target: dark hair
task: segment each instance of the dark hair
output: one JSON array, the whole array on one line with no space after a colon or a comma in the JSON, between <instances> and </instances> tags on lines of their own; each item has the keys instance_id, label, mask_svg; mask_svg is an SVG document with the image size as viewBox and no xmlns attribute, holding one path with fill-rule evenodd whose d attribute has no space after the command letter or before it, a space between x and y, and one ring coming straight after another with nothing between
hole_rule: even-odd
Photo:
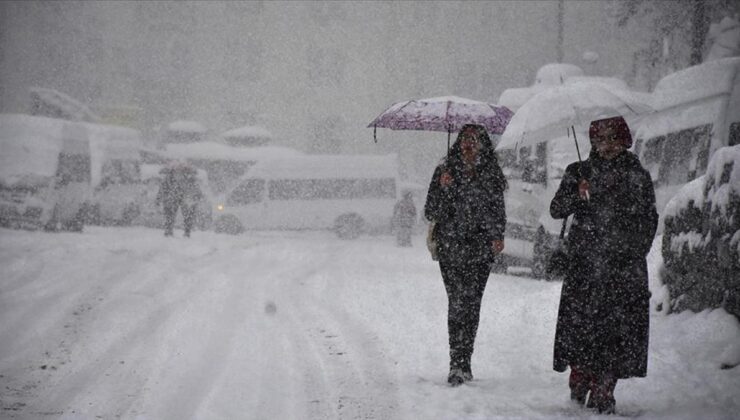
<instances>
[{"instance_id":1,"label":"dark hair","mask_svg":"<svg viewBox=\"0 0 740 420\"><path fill-rule=\"evenodd\" d=\"M446 160L446 164L453 173L453 177L458 178L455 176L463 167L462 155L460 143L463 136L468 133L473 132L478 140L480 145L479 154L479 160L476 166L476 171L479 175L490 178L494 182L494 187L503 191L508 188L508 184L499 164L492 142L486 130L483 126L475 124L466 124L461 128L455 141L450 149Z\"/></svg>"}]
</instances>

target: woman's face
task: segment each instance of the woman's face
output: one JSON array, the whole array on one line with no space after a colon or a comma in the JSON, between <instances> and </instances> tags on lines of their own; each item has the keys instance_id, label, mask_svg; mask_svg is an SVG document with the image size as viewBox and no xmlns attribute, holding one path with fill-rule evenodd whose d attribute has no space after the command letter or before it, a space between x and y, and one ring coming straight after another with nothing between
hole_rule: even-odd
<instances>
[{"instance_id":1,"label":"woman's face","mask_svg":"<svg viewBox=\"0 0 740 420\"><path fill-rule=\"evenodd\" d=\"M599 134L599 136L594 138L592 142L592 145L596 150L600 157L609 160L619 155L625 148L623 142L615 133L613 129L604 129Z\"/></svg>"},{"instance_id":2,"label":"woman's face","mask_svg":"<svg viewBox=\"0 0 740 420\"><path fill-rule=\"evenodd\" d=\"M480 147L480 143L475 135L471 133L467 133L462 136L460 143L462 159L464 163L469 164L473 164L477 161L478 154Z\"/></svg>"}]
</instances>

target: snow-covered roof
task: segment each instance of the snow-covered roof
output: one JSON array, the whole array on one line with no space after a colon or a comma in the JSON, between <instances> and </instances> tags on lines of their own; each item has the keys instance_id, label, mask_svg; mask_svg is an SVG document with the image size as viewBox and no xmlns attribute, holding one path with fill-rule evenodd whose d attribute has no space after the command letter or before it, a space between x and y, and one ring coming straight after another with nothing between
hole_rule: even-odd
<instances>
[{"instance_id":1,"label":"snow-covered roof","mask_svg":"<svg viewBox=\"0 0 740 420\"><path fill-rule=\"evenodd\" d=\"M655 87L653 94L652 106L657 110L661 110L682 104L717 95L730 94L740 65L740 57L729 58L706 62L668 75L661 79Z\"/></svg>"},{"instance_id":2,"label":"snow-covered roof","mask_svg":"<svg viewBox=\"0 0 740 420\"><path fill-rule=\"evenodd\" d=\"M278 159L282 158L302 155L302 152L296 149L277 146L262 146L243 148L235 147L213 142L199 142L201 143L179 144L168 144L165 151L161 154L178 159L208 159L221 160L244 161L258 161L264 159Z\"/></svg>"},{"instance_id":3,"label":"snow-covered roof","mask_svg":"<svg viewBox=\"0 0 740 420\"><path fill-rule=\"evenodd\" d=\"M376 179L383 178L398 178L398 160L395 154L387 155L307 155L296 157L260 161L247 172L247 178L280 179L311 179L344 178Z\"/></svg>"},{"instance_id":4,"label":"snow-covered roof","mask_svg":"<svg viewBox=\"0 0 740 420\"><path fill-rule=\"evenodd\" d=\"M50 177L55 175L58 155L62 148L62 131L65 125L74 123L65 120L43 117L18 114L1 114L0 119L0 180L8 184L13 184L20 178L26 175L33 175Z\"/></svg>"},{"instance_id":5,"label":"snow-covered roof","mask_svg":"<svg viewBox=\"0 0 740 420\"><path fill-rule=\"evenodd\" d=\"M569 84L583 82L594 82L604 84L616 89L625 90L631 90L627 84L624 80L615 77L593 76L582 76L570 76L565 80L565 84Z\"/></svg>"},{"instance_id":6,"label":"snow-covered roof","mask_svg":"<svg viewBox=\"0 0 740 420\"><path fill-rule=\"evenodd\" d=\"M178 120L171 123L167 126L167 130L173 132L203 133L207 131L205 127L202 124L195 121L182 120Z\"/></svg>"},{"instance_id":7,"label":"snow-covered roof","mask_svg":"<svg viewBox=\"0 0 740 420\"><path fill-rule=\"evenodd\" d=\"M76 121L98 122L101 120L99 116L93 112L84 104L68 95L53 89L38 87L33 87L29 89L33 100L40 101L43 105L53 108L55 114L69 120Z\"/></svg>"},{"instance_id":8,"label":"snow-covered roof","mask_svg":"<svg viewBox=\"0 0 740 420\"><path fill-rule=\"evenodd\" d=\"M541 67L536 74L535 84L556 85L562 84L567 78L575 76L584 76L584 73L582 69L576 65L564 63L550 63Z\"/></svg>"},{"instance_id":9,"label":"snow-covered roof","mask_svg":"<svg viewBox=\"0 0 740 420\"><path fill-rule=\"evenodd\" d=\"M246 126L226 131L222 133L222 137L229 138L268 138L268 139L273 137L272 133L264 127L256 126Z\"/></svg>"},{"instance_id":10,"label":"snow-covered roof","mask_svg":"<svg viewBox=\"0 0 740 420\"><path fill-rule=\"evenodd\" d=\"M636 138L645 140L670 133L707 124L713 123L722 110L722 103L718 101L706 103L699 102L685 107L673 108L670 113L662 112L647 115L642 119L637 127L636 134Z\"/></svg>"},{"instance_id":11,"label":"snow-covered roof","mask_svg":"<svg viewBox=\"0 0 740 420\"><path fill-rule=\"evenodd\" d=\"M505 106L515 112L520 107L536 94L550 87L546 85L533 85L533 86L518 88L510 88L503 91L498 100L499 105Z\"/></svg>"},{"instance_id":12,"label":"snow-covered roof","mask_svg":"<svg viewBox=\"0 0 740 420\"><path fill-rule=\"evenodd\" d=\"M140 159L139 150L144 146L139 130L124 127L71 121L53 118L18 114L0 114L0 177L7 182L15 178L32 174L38 176L55 176L59 152L63 149L67 150L74 145L79 153L90 154L91 160L91 181L94 185L99 182L103 163L110 159Z\"/></svg>"}]
</instances>

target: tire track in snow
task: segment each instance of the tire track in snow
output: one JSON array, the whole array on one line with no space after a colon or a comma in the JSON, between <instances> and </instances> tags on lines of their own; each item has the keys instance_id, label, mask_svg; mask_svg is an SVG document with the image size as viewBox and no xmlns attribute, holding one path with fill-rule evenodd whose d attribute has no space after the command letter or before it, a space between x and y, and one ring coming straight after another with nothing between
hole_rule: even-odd
<instances>
[{"instance_id":1,"label":"tire track in snow","mask_svg":"<svg viewBox=\"0 0 740 420\"><path fill-rule=\"evenodd\" d=\"M287 291L292 306L298 313L298 320L304 331L308 331L307 338L317 350L321 368L319 374L325 376L329 387L328 392L319 396L322 408L315 418L335 417L340 418L378 419L394 418L398 407L398 385L390 370L385 367L385 358L376 343L376 338L363 322L333 301L315 293L323 293L326 288L294 287L296 283L304 282L315 286L317 282L325 281L330 288L337 284L344 284L348 279L337 277L336 271L332 269L344 244L340 243L328 248L320 265L321 270L298 277L294 276L283 281L283 290ZM335 290L331 296L342 296Z\"/></svg>"}]
</instances>

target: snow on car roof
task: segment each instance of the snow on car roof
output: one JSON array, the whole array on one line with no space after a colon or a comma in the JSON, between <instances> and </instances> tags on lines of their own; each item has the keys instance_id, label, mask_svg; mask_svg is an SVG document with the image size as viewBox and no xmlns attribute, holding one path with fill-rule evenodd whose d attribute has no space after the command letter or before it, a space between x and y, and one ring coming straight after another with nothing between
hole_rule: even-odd
<instances>
[{"instance_id":1,"label":"snow on car roof","mask_svg":"<svg viewBox=\"0 0 740 420\"><path fill-rule=\"evenodd\" d=\"M264 159L277 159L285 157L298 156L304 154L296 149L286 147L276 146L235 147L213 142L197 142L199 143L177 144L168 144L164 154L170 157L180 159L207 159L220 160L243 161L256 161Z\"/></svg>"},{"instance_id":2,"label":"snow on car roof","mask_svg":"<svg viewBox=\"0 0 740 420\"><path fill-rule=\"evenodd\" d=\"M398 172L398 160L395 154L387 155L308 155L302 156L260 161L247 171L247 178L283 179L361 178L368 179L391 178L397 178Z\"/></svg>"},{"instance_id":3,"label":"snow on car roof","mask_svg":"<svg viewBox=\"0 0 740 420\"><path fill-rule=\"evenodd\" d=\"M266 138L272 138L273 136L271 132L264 127L256 126L245 126L235 129L229 130L221 134L222 137L229 138L241 138L245 137Z\"/></svg>"},{"instance_id":4,"label":"snow on car roof","mask_svg":"<svg viewBox=\"0 0 740 420\"><path fill-rule=\"evenodd\" d=\"M499 105L505 106L513 111L515 111L530 99L536 94L548 88L548 85L541 84L527 87L517 88L510 88L503 91L498 100Z\"/></svg>"},{"instance_id":5,"label":"snow on car roof","mask_svg":"<svg viewBox=\"0 0 740 420\"><path fill-rule=\"evenodd\" d=\"M170 131L184 132L201 133L205 133L207 130L202 124L195 121L182 120L178 120L169 124L166 128Z\"/></svg>"},{"instance_id":6,"label":"snow on car roof","mask_svg":"<svg viewBox=\"0 0 740 420\"><path fill-rule=\"evenodd\" d=\"M566 63L550 63L542 66L538 71L535 78L535 84L543 84L552 86L562 84L567 79L574 76L583 76L584 74L583 70L579 67L575 65Z\"/></svg>"},{"instance_id":7,"label":"snow on car roof","mask_svg":"<svg viewBox=\"0 0 740 420\"><path fill-rule=\"evenodd\" d=\"M659 81L654 90L652 106L657 110L661 110L712 96L730 93L737 73L740 66L740 56L718 60L710 61L667 75Z\"/></svg>"}]
</instances>

